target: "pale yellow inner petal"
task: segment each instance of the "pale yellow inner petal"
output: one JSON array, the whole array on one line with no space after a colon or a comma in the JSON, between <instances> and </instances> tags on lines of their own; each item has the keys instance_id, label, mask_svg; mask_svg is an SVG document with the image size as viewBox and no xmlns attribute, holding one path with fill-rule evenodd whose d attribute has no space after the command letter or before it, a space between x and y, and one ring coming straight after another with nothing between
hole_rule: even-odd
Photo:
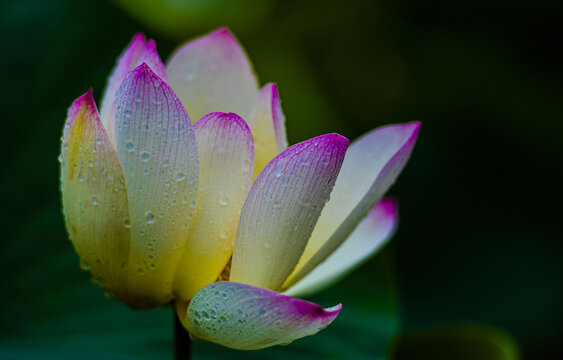
<instances>
[{"instance_id":1,"label":"pale yellow inner petal","mask_svg":"<svg viewBox=\"0 0 563 360\"><path fill-rule=\"evenodd\" d=\"M196 213L190 227L187 241L176 274L174 289L176 294L180 299L187 300L191 299L199 289L216 280L229 260L232 253L240 212L251 184L253 151L250 131L242 119L234 114L208 115L196 123L195 127L199 151L200 183Z\"/></svg>"},{"instance_id":2,"label":"pale yellow inner petal","mask_svg":"<svg viewBox=\"0 0 563 360\"><path fill-rule=\"evenodd\" d=\"M96 281L112 295L127 303L127 272L130 240L129 217L129 208L123 175L115 152L97 116L94 103L86 100L77 114L68 137L63 143L61 174L62 197L66 223L70 238L81 259L81 267L90 269Z\"/></svg>"}]
</instances>

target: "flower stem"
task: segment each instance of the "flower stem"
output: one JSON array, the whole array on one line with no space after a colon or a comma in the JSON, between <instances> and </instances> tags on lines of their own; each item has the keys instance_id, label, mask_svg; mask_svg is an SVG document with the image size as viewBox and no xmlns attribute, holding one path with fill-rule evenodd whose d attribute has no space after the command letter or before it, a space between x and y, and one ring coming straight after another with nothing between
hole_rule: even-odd
<instances>
[{"instance_id":1,"label":"flower stem","mask_svg":"<svg viewBox=\"0 0 563 360\"><path fill-rule=\"evenodd\" d=\"M191 339L187 331L183 326L179 320L174 308L173 306L174 330L174 360L187 360L191 359Z\"/></svg>"}]
</instances>

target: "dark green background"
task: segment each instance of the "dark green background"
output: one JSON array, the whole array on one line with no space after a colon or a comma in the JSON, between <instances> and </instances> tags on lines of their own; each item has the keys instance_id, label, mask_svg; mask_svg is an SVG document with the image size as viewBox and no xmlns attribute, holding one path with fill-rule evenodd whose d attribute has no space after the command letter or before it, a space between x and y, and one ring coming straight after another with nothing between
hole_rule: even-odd
<instances>
[{"instance_id":1,"label":"dark green background","mask_svg":"<svg viewBox=\"0 0 563 360\"><path fill-rule=\"evenodd\" d=\"M342 301L344 308L336 322L317 336L297 341L289 346L254 352L237 352L199 341L194 343L195 359L230 357L253 358L379 358L386 355L389 338L406 331L395 343L399 348L397 359L420 343L449 348L425 339L445 335L433 327L455 323L481 323L513 338L525 359L561 358L560 330L563 319L561 201L563 177L563 56L561 44L563 12L559 1L498 2L406 1L267 1L258 6L255 1L193 1L177 24L165 28L140 11L105 1L13 1L1 1L2 134L1 215L1 299L0 358L109 358L130 359L171 358L172 318L169 308L136 313L111 299L103 298L101 289L89 284L88 275L81 271L61 220L57 157L62 126L68 105L91 86L98 102L114 61L135 32L142 31L155 40L163 60L183 41L223 25L231 27L249 53L262 84L272 81L278 83L291 144L326 132L338 132L352 139L379 125L420 120L423 125L414 154L391 194L400 200L400 227L393 241L383 252L343 282L312 300L328 307ZM474 346L451 346L452 351L470 353ZM503 342L483 330L475 330L493 343ZM421 331L426 334L413 342Z\"/></svg>"}]
</instances>

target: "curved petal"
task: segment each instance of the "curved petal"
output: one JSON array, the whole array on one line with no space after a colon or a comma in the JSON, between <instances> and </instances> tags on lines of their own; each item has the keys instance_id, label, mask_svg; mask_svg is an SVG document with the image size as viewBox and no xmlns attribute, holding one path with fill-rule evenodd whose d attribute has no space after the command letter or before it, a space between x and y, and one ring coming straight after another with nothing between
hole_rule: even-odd
<instances>
[{"instance_id":1,"label":"curved petal","mask_svg":"<svg viewBox=\"0 0 563 360\"><path fill-rule=\"evenodd\" d=\"M299 281L315 267L326 259L352 232L357 225L394 182L409 158L420 128L420 123L416 122L403 125L393 125L380 128L365 135L353 143L348 152L341 172L331 195L331 201L327 203L312 234L307 247L294 272L283 288L287 288Z\"/></svg>"},{"instance_id":2,"label":"curved petal","mask_svg":"<svg viewBox=\"0 0 563 360\"><path fill-rule=\"evenodd\" d=\"M238 228L232 263L230 280L276 290L280 288L295 266L305 247L315 224L325 203L328 199L343 161L349 140L337 134L326 134L290 147L275 158L267 165L258 177L252 187L243 208Z\"/></svg>"},{"instance_id":3,"label":"curved petal","mask_svg":"<svg viewBox=\"0 0 563 360\"><path fill-rule=\"evenodd\" d=\"M147 306L159 305L169 302L172 298L172 287L174 272L186 240L189 221L193 214L197 198L198 176L198 161L196 140L193 128L185 109L170 87L151 70L145 63L128 74L116 96L116 141L117 153L123 169L128 191L132 229L129 284L131 291L145 297Z\"/></svg>"},{"instance_id":4,"label":"curved petal","mask_svg":"<svg viewBox=\"0 0 563 360\"><path fill-rule=\"evenodd\" d=\"M240 213L252 181L253 144L252 135L244 120L235 114L211 113L200 119L194 126L198 144L199 156L200 185L197 206L183 254L177 269L174 289L177 296L184 300L189 300L204 286L216 280L231 257Z\"/></svg>"},{"instance_id":5,"label":"curved petal","mask_svg":"<svg viewBox=\"0 0 563 360\"><path fill-rule=\"evenodd\" d=\"M286 291L286 295L299 297L312 295L336 283L372 256L392 237L397 225L397 205L394 199L385 198L379 201L376 205L360 223L348 238L325 261L320 264L306 276Z\"/></svg>"},{"instance_id":6,"label":"curved petal","mask_svg":"<svg viewBox=\"0 0 563 360\"><path fill-rule=\"evenodd\" d=\"M116 93L128 73L141 64L145 63L161 78L167 82L167 75L163 64L156 50L156 43L152 40L146 41L145 36L139 33L133 39L118 60L108 80L101 104L101 110L100 115L102 122L113 142L115 127L114 121L115 113L114 104Z\"/></svg>"},{"instance_id":7,"label":"curved petal","mask_svg":"<svg viewBox=\"0 0 563 360\"><path fill-rule=\"evenodd\" d=\"M255 147L254 180L270 160L288 147L285 129L285 118L282 111L280 100L276 85L272 83L266 85L259 94L249 117L248 124L251 128L254 139Z\"/></svg>"},{"instance_id":8,"label":"curved petal","mask_svg":"<svg viewBox=\"0 0 563 360\"><path fill-rule=\"evenodd\" d=\"M62 139L61 164L61 191L66 224L70 238L81 259L81 266L89 269L99 284L111 294L126 303L131 303L127 298L127 269L130 238L130 230L126 225L129 220L129 209L123 174L115 151L102 125L90 90L76 100L69 110Z\"/></svg>"},{"instance_id":9,"label":"curved petal","mask_svg":"<svg viewBox=\"0 0 563 360\"><path fill-rule=\"evenodd\" d=\"M183 103L194 122L206 114L213 112L233 112L246 119L258 94L258 84L248 58L235 38L228 30L223 28L207 35L189 42L176 51L168 62L167 69L170 84Z\"/></svg>"},{"instance_id":10,"label":"curved petal","mask_svg":"<svg viewBox=\"0 0 563 360\"><path fill-rule=\"evenodd\" d=\"M199 291L190 303L185 317L182 322L192 336L214 342L227 347L242 350L251 350L260 349L276 345L285 345L299 338L315 334L333 322L341 309L341 305L325 309L316 304L297 299L269 290L244 284L232 282L218 282L209 285Z\"/></svg>"}]
</instances>

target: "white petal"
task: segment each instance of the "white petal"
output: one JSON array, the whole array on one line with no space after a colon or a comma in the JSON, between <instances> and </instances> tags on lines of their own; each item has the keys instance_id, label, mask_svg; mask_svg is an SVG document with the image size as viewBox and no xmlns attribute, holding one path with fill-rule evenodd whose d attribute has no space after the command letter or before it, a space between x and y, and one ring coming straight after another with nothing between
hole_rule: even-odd
<instances>
[{"instance_id":1,"label":"white petal","mask_svg":"<svg viewBox=\"0 0 563 360\"><path fill-rule=\"evenodd\" d=\"M172 288L174 273L183 247L187 238L187 229L192 216L197 198L198 174L198 161L196 140L192 124L184 107L168 85L149 68L146 64L142 64L130 73L123 82L116 98L116 143L117 151L123 170L127 186L132 228L129 286L133 291L146 294L147 306L168 303L173 297Z\"/></svg>"},{"instance_id":2,"label":"white petal","mask_svg":"<svg viewBox=\"0 0 563 360\"><path fill-rule=\"evenodd\" d=\"M396 203L393 199L383 198L360 223L348 238L323 262L301 280L283 293L287 295L297 297L310 296L328 287L337 282L375 254L392 237L397 225Z\"/></svg>"},{"instance_id":3,"label":"white petal","mask_svg":"<svg viewBox=\"0 0 563 360\"><path fill-rule=\"evenodd\" d=\"M420 123L415 122L410 124L386 126L372 131L356 141L350 146L330 200L325 207L317 223L302 257L284 288L288 288L306 275L315 267L326 259L352 232L357 225L367 214L385 193L394 182L409 158L420 128Z\"/></svg>"},{"instance_id":4,"label":"white petal","mask_svg":"<svg viewBox=\"0 0 563 360\"><path fill-rule=\"evenodd\" d=\"M329 196L343 161L348 143L347 139L337 134L326 134L290 147L271 161L258 176L251 189L242 211L236 238L231 270L230 280L276 290L281 286L293 269L302 253L323 207Z\"/></svg>"},{"instance_id":5,"label":"white petal","mask_svg":"<svg viewBox=\"0 0 563 360\"><path fill-rule=\"evenodd\" d=\"M101 104L100 116L103 124L109 135L111 140L114 141L115 123L115 111L114 104L116 93L127 74L141 64L145 63L161 78L165 81L167 81L166 71L162 62L156 50L156 44L152 39L147 42L143 34L137 34L119 58L108 80Z\"/></svg>"},{"instance_id":6,"label":"white petal","mask_svg":"<svg viewBox=\"0 0 563 360\"><path fill-rule=\"evenodd\" d=\"M220 29L212 33L189 42L176 51L169 61L167 67L169 83L183 103L194 122L206 114L213 112L233 112L246 119L258 94L258 85L248 58L234 36L226 29Z\"/></svg>"},{"instance_id":7,"label":"white petal","mask_svg":"<svg viewBox=\"0 0 563 360\"><path fill-rule=\"evenodd\" d=\"M341 305L326 309L316 304L293 298L265 289L233 282L218 282L209 285L198 292L191 302L185 317L182 322L192 336L214 342L227 347L242 350L251 350L260 349L276 345L285 345L299 338L315 334L329 325L337 316L341 309Z\"/></svg>"}]
</instances>

